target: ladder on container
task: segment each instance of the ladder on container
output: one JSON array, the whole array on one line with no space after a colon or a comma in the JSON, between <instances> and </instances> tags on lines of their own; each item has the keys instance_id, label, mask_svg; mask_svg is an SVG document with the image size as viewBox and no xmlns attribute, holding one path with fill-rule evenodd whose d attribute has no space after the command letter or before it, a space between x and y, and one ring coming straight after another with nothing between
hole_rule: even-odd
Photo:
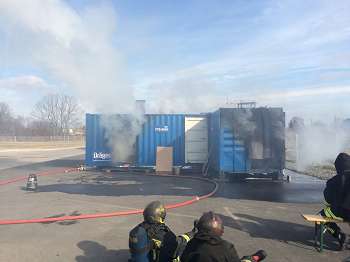
<instances>
[{"instance_id":1,"label":"ladder on container","mask_svg":"<svg viewBox=\"0 0 350 262\"><path fill-rule=\"evenodd\" d=\"M206 177L208 174L209 167L209 163L211 152L211 147L208 152L208 157L207 155L206 161L203 165L202 171L202 175Z\"/></svg>"}]
</instances>

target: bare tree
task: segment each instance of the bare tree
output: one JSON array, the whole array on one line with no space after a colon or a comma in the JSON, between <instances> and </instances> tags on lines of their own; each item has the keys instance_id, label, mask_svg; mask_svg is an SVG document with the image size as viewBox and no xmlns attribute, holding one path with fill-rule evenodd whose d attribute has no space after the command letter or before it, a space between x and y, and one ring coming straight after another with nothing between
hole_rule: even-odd
<instances>
[{"instance_id":1,"label":"bare tree","mask_svg":"<svg viewBox=\"0 0 350 262\"><path fill-rule=\"evenodd\" d=\"M33 120L31 121L30 121L27 128L28 134L28 135L33 136L48 136L52 133L50 124L46 121L37 120Z\"/></svg>"},{"instance_id":2,"label":"bare tree","mask_svg":"<svg viewBox=\"0 0 350 262\"><path fill-rule=\"evenodd\" d=\"M62 135L66 134L71 127L78 122L79 107L74 97L60 94L52 94L44 97L36 104L32 113L32 116L41 121L46 122L49 124L52 134L53 135Z\"/></svg>"},{"instance_id":3,"label":"bare tree","mask_svg":"<svg viewBox=\"0 0 350 262\"><path fill-rule=\"evenodd\" d=\"M8 104L3 102L0 102L0 134L5 135L11 135L12 128L13 118L11 111L11 110Z\"/></svg>"}]
</instances>

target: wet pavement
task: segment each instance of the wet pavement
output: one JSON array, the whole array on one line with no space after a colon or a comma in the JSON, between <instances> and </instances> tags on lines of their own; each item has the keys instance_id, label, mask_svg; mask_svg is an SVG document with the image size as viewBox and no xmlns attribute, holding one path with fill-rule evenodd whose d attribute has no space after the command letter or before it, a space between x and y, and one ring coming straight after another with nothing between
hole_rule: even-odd
<instances>
[{"instance_id":1,"label":"wet pavement","mask_svg":"<svg viewBox=\"0 0 350 262\"><path fill-rule=\"evenodd\" d=\"M323 203L323 192L325 185L325 181L313 177L300 174L287 170L285 174L291 176L291 182L281 181L276 181L257 179L248 180L238 183L221 183L219 192L215 196L220 197L236 199L243 199L259 201L263 201L287 203Z\"/></svg>"},{"instance_id":2,"label":"wet pavement","mask_svg":"<svg viewBox=\"0 0 350 262\"><path fill-rule=\"evenodd\" d=\"M215 183L203 182L198 183L198 180L180 177L173 177L145 175L125 173L103 172L79 172L59 179L54 183L39 185L37 192L39 193L50 192L57 192L76 195L105 196L113 196L117 197L122 196L166 195L173 196L199 196L207 194L215 188Z\"/></svg>"}]
</instances>

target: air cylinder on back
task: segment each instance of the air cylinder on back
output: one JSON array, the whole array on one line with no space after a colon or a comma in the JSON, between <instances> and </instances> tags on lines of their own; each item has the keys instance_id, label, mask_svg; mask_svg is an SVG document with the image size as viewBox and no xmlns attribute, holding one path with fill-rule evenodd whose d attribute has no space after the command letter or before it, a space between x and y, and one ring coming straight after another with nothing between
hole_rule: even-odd
<instances>
[{"instance_id":1,"label":"air cylinder on back","mask_svg":"<svg viewBox=\"0 0 350 262\"><path fill-rule=\"evenodd\" d=\"M150 241L147 234L146 230L142 227L138 226L136 227L130 231L129 236L129 248L131 256L131 258L128 262L149 262Z\"/></svg>"}]
</instances>

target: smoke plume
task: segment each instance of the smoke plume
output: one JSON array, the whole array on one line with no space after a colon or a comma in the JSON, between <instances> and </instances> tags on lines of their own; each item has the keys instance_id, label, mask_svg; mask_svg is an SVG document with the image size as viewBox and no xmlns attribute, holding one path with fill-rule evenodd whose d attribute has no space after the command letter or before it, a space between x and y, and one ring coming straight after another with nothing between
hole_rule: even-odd
<instances>
[{"instance_id":1,"label":"smoke plume","mask_svg":"<svg viewBox=\"0 0 350 262\"><path fill-rule=\"evenodd\" d=\"M112 153L113 160L115 163L120 162L124 162L133 163L135 159L133 158L136 154L136 137L141 131L142 124L144 120L142 115L129 115L102 115L101 123L104 127L105 131L105 138L106 138L108 147L111 149Z\"/></svg>"},{"instance_id":2,"label":"smoke plume","mask_svg":"<svg viewBox=\"0 0 350 262\"><path fill-rule=\"evenodd\" d=\"M133 90L127 79L122 57L116 48L114 42L118 23L116 14L113 7L107 4L101 4L87 7L78 12L65 2L58 0L33 0L29 1L15 0L1 0L0 5L0 31L8 44L1 52L2 63L6 63L9 67L16 63L38 69L51 77L62 89L77 96L85 108L91 111L108 114L117 113L130 115L130 130L120 128L124 120L106 118L102 122L105 127L108 143L116 154L123 154L123 160L128 153L128 149L135 141L136 135L142 122L142 118L135 108L135 102Z\"/></svg>"},{"instance_id":3,"label":"smoke plume","mask_svg":"<svg viewBox=\"0 0 350 262\"><path fill-rule=\"evenodd\" d=\"M304 170L311 166L316 165L327 165L333 163L337 155L341 152L346 151L349 147L349 135L341 128L334 126L328 126L319 124L306 126L296 134L296 143L297 149L296 156L297 168L300 170Z\"/></svg>"}]
</instances>

